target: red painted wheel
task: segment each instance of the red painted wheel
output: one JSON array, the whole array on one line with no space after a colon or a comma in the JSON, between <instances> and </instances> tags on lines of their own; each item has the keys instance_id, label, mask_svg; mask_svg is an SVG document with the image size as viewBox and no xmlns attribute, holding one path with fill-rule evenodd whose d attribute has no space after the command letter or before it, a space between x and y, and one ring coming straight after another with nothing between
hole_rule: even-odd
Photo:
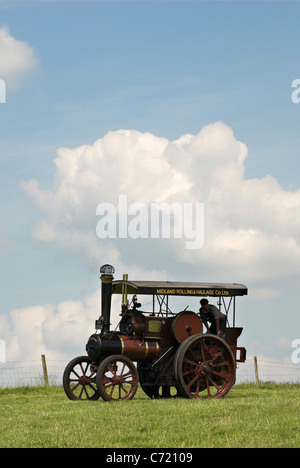
<instances>
[{"instance_id":1,"label":"red painted wheel","mask_svg":"<svg viewBox=\"0 0 300 468\"><path fill-rule=\"evenodd\" d=\"M70 400L98 400L100 396L96 384L96 375L97 369L92 366L92 362L88 356L82 356L74 359L68 364L64 372L63 379L63 385L66 394Z\"/></svg>"},{"instance_id":2,"label":"red painted wheel","mask_svg":"<svg viewBox=\"0 0 300 468\"><path fill-rule=\"evenodd\" d=\"M189 398L198 398L202 397L209 398L220 398L225 396L235 382L235 360L232 351L225 341L215 335L207 334L198 334L188 338L179 346L174 359L174 373L178 389L182 396Z\"/></svg>"},{"instance_id":3,"label":"red painted wheel","mask_svg":"<svg viewBox=\"0 0 300 468\"><path fill-rule=\"evenodd\" d=\"M135 366L129 358L119 355L113 355L104 359L99 366L96 377L96 384L101 397L106 401L130 400L134 397L138 387L138 374Z\"/></svg>"}]
</instances>

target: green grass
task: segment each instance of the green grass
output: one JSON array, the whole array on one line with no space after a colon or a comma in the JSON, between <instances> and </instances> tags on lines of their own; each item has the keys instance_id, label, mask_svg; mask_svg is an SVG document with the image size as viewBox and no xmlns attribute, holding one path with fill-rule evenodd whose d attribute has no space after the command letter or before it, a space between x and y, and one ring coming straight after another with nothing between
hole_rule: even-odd
<instances>
[{"instance_id":1,"label":"green grass","mask_svg":"<svg viewBox=\"0 0 300 468\"><path fill-rule=\"evenodd\" d=\"M68 400L62 388L58 387L28 387L13 389L0 389L0 447L59 447L152 448L237 447L300 447L300 385L278 385L274 384L257 386L248 384L233 387L225 399L217 400L189 400L185 399L151 400L139 389L133 400L121 402L105 402L101 400L94 402L80 402Z\"/></svg>"}]
</instances>

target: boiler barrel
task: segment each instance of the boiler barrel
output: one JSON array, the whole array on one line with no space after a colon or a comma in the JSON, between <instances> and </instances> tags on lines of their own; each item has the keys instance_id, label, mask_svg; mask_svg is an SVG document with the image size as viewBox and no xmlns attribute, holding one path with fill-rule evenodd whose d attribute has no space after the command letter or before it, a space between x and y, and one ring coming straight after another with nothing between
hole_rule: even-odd
<instances>
[{"instance_id":1,"label":"boiler barrel","mask_svg":"<svg viewBox=\"0 0 300 468\"><path fill-rule=\"evenodd\" d=\"M158 356L160 353L160 346L158 341L150 340L145 341L139 340L129 339L127 335L102 336L95 334L89 338L86 348L88 355L92 361L97 361L101 358L116 354L123 355L133 360L140 361Z\"/></svg>"}]
</instances>

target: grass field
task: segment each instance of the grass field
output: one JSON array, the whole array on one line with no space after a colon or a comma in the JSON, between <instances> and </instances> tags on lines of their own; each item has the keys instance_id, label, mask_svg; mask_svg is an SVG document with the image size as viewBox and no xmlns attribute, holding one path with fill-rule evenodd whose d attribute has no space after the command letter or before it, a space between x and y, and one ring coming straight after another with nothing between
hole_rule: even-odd
<instances>
[{"instance_id":1,"label":"grass field","mask_svg":"<svg viewBox=\"0 0 300 468\"><path fill-rule=\"evenodd\" d=\"M13 389L0 389L0 447L68 447L147 448L248 447L300 447L300 385L278 385L274 384L257 386L249 384L234 386L225 399L217 400L189 400L185 399L151 400L139 389L133 400L121 402L105 402L101 400L94 402L78 402L68 400L62 387L29 387Z\"/></svg>"}]
</instances>

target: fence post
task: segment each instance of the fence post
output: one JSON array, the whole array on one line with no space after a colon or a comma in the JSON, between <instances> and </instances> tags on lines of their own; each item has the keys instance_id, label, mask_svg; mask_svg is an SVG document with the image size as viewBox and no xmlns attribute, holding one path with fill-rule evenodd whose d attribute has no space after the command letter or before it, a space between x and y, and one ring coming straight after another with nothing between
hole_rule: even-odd
<instances>
[{"instance_id":1,"label":"fence post","mask_svg":"<svg viewBox=\"0 0 300 468\"><path fill-rule=\"evenodd\" d=\"M47 371L46 360L45 355L41 355L43 371L44 381L45 387L49 386L48 374Z\"/></svg>"},{"instance_id":2,"label":"fence post","mask_svg":"<svg viewBox=\"0 0 300 468\"><path fill-rule=\"evenodd\" d=\"M257 387L259 385L259 381L258 370L257 358L258 357L254 356L254 360L255 372L256 383Z\"/></svg>"}]
</instances>

